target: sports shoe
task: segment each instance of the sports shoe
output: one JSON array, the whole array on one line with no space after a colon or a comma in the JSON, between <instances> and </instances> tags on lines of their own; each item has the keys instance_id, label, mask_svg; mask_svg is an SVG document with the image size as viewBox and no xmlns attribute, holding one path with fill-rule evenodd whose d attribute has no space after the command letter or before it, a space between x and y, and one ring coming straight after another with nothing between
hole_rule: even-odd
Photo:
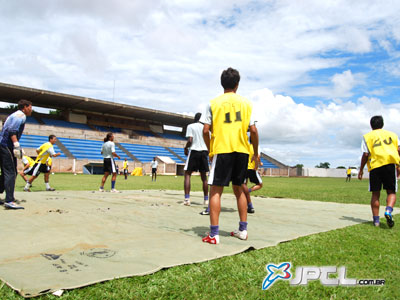
<instances>
[{"instance_id":1,"label":"sports shoe","mask_svg":"<svg viewBox=\"0 0 400 300\"><path fill-rule=\"evenodd\" d=\"M241 230L236 230L232 232L231 231L231 236L237 237L238 238L242 240L247 240L248 237L247 230L239 231Z\"/></svg>"},{"instance_id":2,"label":"sports shoe","mask_svg":"<svg viewBox=\"0 0 400 300\"><path fill-rule=\"evenodd\" d=\"M204 200L203 204L204 206L208 206L209 204L209 200Z\"/></svg>"},{"instance_id":3,"label":"sports shoe","mask_svg":"<svg viewBox=\"0 0 400 300\"><path fill-rule=\"evenodd\" d=\"M386 210L385 214L384 214L387 221L388 226L391 228L394 226L394 221L391 213L387 211Z\"/></svg>"},{"instance_id":4,"label":"sports shoe","mask_svg":"<svg viewBox=\"0 0 400 300\"><path fill-rule=\"evenodd\" d=\"M109 192L114 193L119 193L121 192L115 189L111 189L111 191Z\"/></svg>"},{"instance_id":5,"label":"sports shoe","mask_svg":"<svg viewBox=\"0 0 400 300\"><path fill-rule=\"evenodd\" d=\"M24 209L24 207L20 206L14 202L6 202L5 204L4 202L4 207L8 209Z\"/></svg>"},{"instance_id":6,"label":"sports shoe","mask_svg":"<svg viewBox=\"0 0 400 300\"><path fill-rule=\"evenodd\" d=\"M23 191L26 192L31 192L30 188L26 188L24 187Z\"/></svg>"},{"instance_id":7,"label":"sports shoe","mask_svg":"<svg viewBox=\"0 0 400 300\"><path fill-rule=\"evenodd\" d=\"M205 210L201 212L198 214L205 215L210 215L210 211Z\"/></svg>"},{"instance_id":8,"label":"sports shoe","mask_svg":"<svg viewBox=\"0 0 400 300\"><path fill-rule=\"evenodd\" d=\"M208 234L207 236L202 239L203 242L213 244L219 244L219 235L214 235L216 236L212 237Z\"/></svg>"},{"instance_id":9,"label":"sports shoe","mask_svg":"<svg viewBox=\"0 0 400 300\"><path fill-rule=\"evenodd\" d=\"M374 223L375 228L376 227L379 227L380 225L379 221L378 223Z\"/></svg>"},{"instance_id":10,"label":"sports shoe","mask_svg":"<svg viewBox=\"0 0 400 300\"><path fill-rule=\"evenodd\" d=\"M255 213L255 209L253 208L248 208L247 211L248 213L253 214Z\"/></svg>"},{"instance_id":11,"label":"sports shoe","mask_svg":"<svg viewBox=\"0 0 400 300\"><path fill-rule=\"evenodd\" d=\"M185 199L183 203L183 205L188 206L190 206L191 205L190 200Z\"/></svg>"},{"instance_id":12,"label":"sports shoe","mask_svg":"<svg viewBox=\"0 0 400 300\"><path fill-rule=\"evenodd\" d=\"M99 188L99 192L104 192L104 189L103 188Z\"/></svg>"},{"instance_id":13,"label":"sports shoe","mask_svg":"<svg viewBox=\"0 0 400 300\"><path fill-rule=\"evenodd\" d=\"M55 189L53 188L46 188L46 191L55 191Z\"/></svg>"}]
</instances>

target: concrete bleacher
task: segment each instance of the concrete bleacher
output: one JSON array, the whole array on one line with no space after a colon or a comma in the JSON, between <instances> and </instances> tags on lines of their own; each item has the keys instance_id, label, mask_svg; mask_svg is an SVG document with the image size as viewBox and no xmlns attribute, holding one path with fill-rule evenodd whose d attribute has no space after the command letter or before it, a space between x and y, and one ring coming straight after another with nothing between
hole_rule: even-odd
<instances>
[{"instance_id":1,"label":"concrete bleacher","mask_svg":"<svg viewBox=\"0 0 400 300\"><path fill-rule=\"evenodd\" d=\"M163 138L168 139L185 140L186 140L185 138L177 134L169 133L159 133L158 135Z\"/></svg>"},{"instance_id":2,"label":"concrete bleacher","mask_svg":"<svg viewBox=\"0 0 400 300\"><path fill-rule=\"evenodd\" d=\"M179 147L169 147L169 149L170 149L184 159L183 163L184 162L185 164L187 157L184 153L184 149L183 147L177 148Z\"/></svg>"},{"instance_id":3,"label":"concrete bleacher","mask_svg":"<svg viewBox=\"0 0 400 300\"><path fill-rule=\"evenodd\" d=\"M36 149L40 147L44 143L48 142L48 136L28 135L22 135L20 140L19 141L21 145L22 148L32 148ZM65 158L67 157L59 148L56 144L53 146L56 153L61 153L60 158Z\"/></svg>"},{"instance_id":4,"label":"concrete bleacher","mask_svg":"<svg viewBox=\"0 0 400 300\"><path fill-rule=\"evenodd\" d=\"M41 118L41 119L46 125L60 127L72 128L86 130L91 130L91 129L88 125L79 123L69 122L62 120L46 118Z\"/></svg>"},{"instance_id":5,"label":"concrete bleacher","mask_svg":"<svg viewBox=\"0 0 400 300\"><path fill-rule=\"evenodd\" d=\"M261 157L260 161L264 164L263 165L259 167L266 168L264 169L269 168L279 168L278 166L273 163L262 157Z\"/></svg>"},{"instance_id":6,"label":"concrete bleacher","mask_svg":"<svg viewBox=\"0 0 400 300\"><path fill-rule=\"evenodd\" d=\"M29 115L26 119L26 123L29 124L40 124L34 117L30 116Z\"/></svg>"},{"instance_id":7,"label":"concrete bleacher","mask_svg":"<svg viewBox=\"0 0 400 300\"><path fill-rule=\"evenodd\" d=\"M103 132L107 132L120 133L122 132L121 128L109 127L102 126L98 125L93 125L97 130Z\"/></svg>"},{"instance_id":8,"label":"concrete bleacher","mask_svg":"<svg viewBox=\"0 0 400 300\"><path fill-rule=\"evenodd\" d=\"M139 160L143 163L152 161L154 157L159 156L165 156L170 158L177 163L182 163L182 161L176 156L171 153L163 147L161 146L143 145L139 144L121 143L120 144L125 148Z\"/></svg>"},{"instance_id":9,"label":"concrete bleacher","mask_svg":"<svg viewBox=\"0 0 400 300\"><path fill-rule=\"evenodd\" d=\"M155 136L152 132L148 131L140 130L135 130L133 131L139 135L147 137L155 137Z\"/></svg>"}]
</instances>

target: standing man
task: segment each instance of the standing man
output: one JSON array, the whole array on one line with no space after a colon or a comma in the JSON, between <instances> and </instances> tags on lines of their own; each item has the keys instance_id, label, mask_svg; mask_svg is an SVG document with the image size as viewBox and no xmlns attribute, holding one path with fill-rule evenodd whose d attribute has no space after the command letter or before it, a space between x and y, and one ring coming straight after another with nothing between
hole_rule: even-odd
<instances>
[{"instance_id":1,"label":"standing man","mask_svg":"<svg viewBox=\"0 0 400 300\"><path fill-rule=\"evenodd\" d=\"M116 153L114 140L114 136L112 132L109 132L104 139L104 143L102 146L101 153L103 157L103 167L104 175L102 178L101 185L99 189L100 192L104 192L104 185L109 175L112 174L111 185L111 193L119 193L119 191L115 189L116 180L117 174L117 169L116 164L114 160L114 156L120 159L120 156Z\"/></svg>"},{"instance_id":2,"label":"standing man","mask_svg":"<svg viewBox=\"0 0 400 300\"><path fill-rule=\"evenodd\" d=\"M204 201L204 205L208 205L208 187L206 171L207 173L209 171L208 162L208 150L203 138L203 131L204 125L199 122L202 113L197 113L195 116L195 123L188 125L186 133L188 140L184 149L184 152L187 157L186 163L184 169L185 172L184 177L184 190L185 196L184 205L190 206L190 198L191 178L192 172L199 170L203 184Z\"/></svg>"},{"instance_id":3,"label":"standing man","mask_svg":"<svg viewBox=\"0 0 400 300\"><path fill-rule=\"evenodd\" d=\"M349 166L346 173L347 174L346 181L346 182L349 181L350 183L351 177L351 169Z\"/></svg>"},{"instance_id":4,"label":"standing man","mask_svg":"<svg viewBox=\"0 0 400 300\"><path fill-rule=\"evenodd\" d=\"M46 191L55 191L55 189L51 188L49 182L49 176L51 168L51 160L50 162L50 167L47 161L53 157L57 157L61 155L61 153L55 153L53 145L56 143L57 139L55 135L49 135L48 140L50 141L41 145L36 151L38 155L35 161L35 163L32 169L32 176L27 182L24 188L24 191L29 192L33 182L42 172L44 174L44 178L46 189Z\"/></svg>"},{"instance_id":5,"label":"standing man","mask_svg":"<svg viewBox=\"0 0 400 300\"><path fill-rule=\"evenodd\" d=\"M246 175L250 146L247 140L247 131L250 130L251 140L253 145L255 161L255 168L258 168L258 133L252 115L252 105L249 100L236 94L240 79L239 71L229 68L221 73L221 84L224 90L224 94L210 101L210 103L205 115L201 120L204 124L203 137L209 151L210 149L210 127L213 131L213 159L208 182L211 186L210 199L210 232L207 237L203 238L203 242L214 244L219 244L219 216L221 208L221 197L224 186L228 186L231 181L233 190L236 197L240 220L239 225L239 230L231 231L231 235L243 240L247 240L247 202L242 186Z\"/></svg>"},{"instance_id":6,"label":"standing man","mask_svg":"<svg viewBox=\"0 0 400 300\"><path fill-rule=\"evenodd\" d=\"M398 137L395 133L382 129L384 124L382 116L373 116L370 121L372 131L364 135L361 146L363 154L361 158L361 164L357 179L362 179L364 166L367 164L369 175L369 191L372 192L371 205L374 225L379 227L379 211L380 203L379 201L381 188L385 189L387 193L385 216L387 223L390 228L394 226L392 213L396 200L397 185L396 174L396 166L400 161L398 143Z\"/></svg>"},{"instance_id":7,"label":"standing man","mask_svg":"<svg viewBox=\"0 0 400 300\"><path fill-rule=\"evenodd\" d=\"M123 171L125 178L125 180L127 180L128 170L129 163L128 162L126 157L123 163Z\"/></svg>"},{"instance_id":8,"label":"standing man","mask_svg":"<svg viewBox=\"0 0 400 300\"><path fill-rule=\"evenodd\" d=\"M157 172L158 162L156 159L156 157L154 157L152 163L151 161L152 173L152 181L156 181L157 176Z\"/></svg>"},{"instance_id":9,"label":"standing man","mask_svg":"<svg viewBox=\"0 0 400 300\"><path fill-rule=\"evenodd\" d=\"M17 172L17 158L21 159L24 153L20 146L19 141L25 126L26 116L30 116L32 112L32 102L22 99L18 103L18 110L8 117L3 126L0 136L0 161L2 173L0 183L0 192L6 191L6 195L4 207L10 209L23 209L23 207L16 204L14 196L15 183Z\"/></svg>"}]
</instances>

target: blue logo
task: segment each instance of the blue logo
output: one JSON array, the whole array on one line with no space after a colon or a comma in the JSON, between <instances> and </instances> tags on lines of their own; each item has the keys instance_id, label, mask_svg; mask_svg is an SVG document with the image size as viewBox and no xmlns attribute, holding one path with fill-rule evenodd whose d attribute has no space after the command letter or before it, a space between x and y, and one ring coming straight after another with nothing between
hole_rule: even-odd
<instances>
[{"instance_id":1,"label":"blue logo","mask_svg":"<svg viewBox=\"0 0 400 300\"><path fill-rule=\"evenodd\" d=\"M277 266L273 264L270 264L266 265L266 270L268 271L268 275L265 278L262 284L262 290L266 290L271 287L276 280L280 279L289 280L292 276L289 270L292 264L288 262L284 262Z\"/></svg>"}]
</instances>

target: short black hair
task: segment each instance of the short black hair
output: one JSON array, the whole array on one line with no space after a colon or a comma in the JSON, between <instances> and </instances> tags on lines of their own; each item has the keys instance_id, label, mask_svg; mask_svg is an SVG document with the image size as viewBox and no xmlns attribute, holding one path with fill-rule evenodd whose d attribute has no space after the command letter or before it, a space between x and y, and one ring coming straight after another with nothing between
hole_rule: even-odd
<instances>
[{"instance_id":1,"label":"short black hair","mask_svg":"<svg viewBox=\"0 0 400 300\"><path fill-rule=\"evenodd\" d=\"M201 117L201 113L199 112L197 113L196 113L194 118L195 122L198 122L199 121Z\"/></svg>"},{"instance_id":2,"label":"short black hair","mask_svg":"<svg viewBox=\"0 0 400 300\"><path fill-rule=\"evenodd\" d=\"M238 85L240 80L240 76L239 72L235 69L231 68L227 68L229 69L223 71L221 75L221 84L224 89L233 89Z\"/></svg>"},{"instance_id":3,"label":"short black hair","mask_svg":"<svg viewBox=\"0 0 400 300\"><path fill-rule=\"evenodd\" d=\"M18 109L21 110L27 106L33 105L32 104L32 102L28 100L22 99L21 98L18 102Z\"/></svg>"},{"instance_id":4,"label":"short black hair","mask_svg":"<svg viewBox=\"0 0 400 300\"><path fill-rule=\"evenodd\" d=\"M113 135L113 134L114 133L111 132L107 133L107 134L105 138L104 137L104 142L106 142L110 140Z\"/></svg>"},{"instance_id":5,"label":"short black hair","mask_svg":"<svg viewBox=\"0 0 400 300\"><path fill-rule=\"evenodd\" d=\"M49 141L56 137L55 135L49 135L48 139Z\"/></svg>"},{"instance_id":6,"label":"short black hair","mask_svg":"<svg viewBox=\"0 0 400 300\"><path fill-rule=\"evenodd\" d=\"M377 129L379 129L383 128L384 124L383 117L379 115L377 116L373 116L370 121L371 128L374 130Z\"/></svg>"}]
</instances>

